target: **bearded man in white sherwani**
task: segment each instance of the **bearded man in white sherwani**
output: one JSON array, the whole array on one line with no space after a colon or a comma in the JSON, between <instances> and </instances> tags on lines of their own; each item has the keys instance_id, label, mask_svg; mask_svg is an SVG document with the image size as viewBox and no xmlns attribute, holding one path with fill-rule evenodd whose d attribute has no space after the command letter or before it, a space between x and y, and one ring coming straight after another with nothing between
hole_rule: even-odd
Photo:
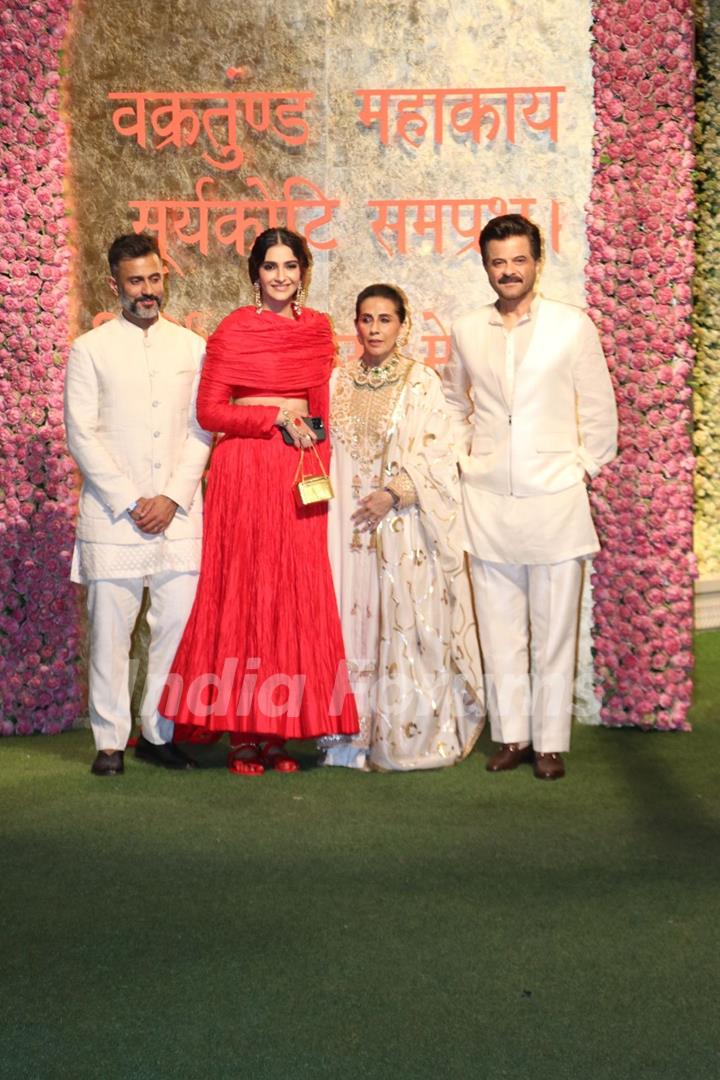
<instances>
[{"instance_id":1,"label":"bearded man in white sherwani","mask_svg":"<svg viewBox=\"0 0 720 1080\"><path fill-rule=\"evenodd\" d=\"M142 733L136 745L136 757L171 769L189 769L196 764L173 743L173 724L157 713L158 700L194 600L199 571L202 531L201 477L208 457L211 435L200 428L195 418L194 393L205 347L201 337L161 317L164 270L155 239L145 234L120 235L109 248L110 286L120 302L120 316L80 336L73 344L68 363L65 391L65 419L69 449L83 476L71 579L86 586L90 631L89 711L97 752L91 772L107 777L124 772L124 752L131 729L129 640L140 609L145 585L150 592L148 669L141 709Z\"/></svg>"},{"instance_id":2,"label":"bearded man in white sherwani","mask_svg":"<svg viewBox=\"0 0 720 1080\"><path fill-rule=\"evenodd\" d=\"M520 214L493 218L479 235L483 264L498 301L460 318L453 327L451 358L442 374L446 396L455 413L458 439L466 452L460 458L463 504L493 740L502 745L486 766L492 773L515 768L523 762L532 762L536 778L554 780L564 776L563 752L569 751L583 561L599 550L585 483L616 455L617 419L613 390L597 332L589 317L579 308L543 298L534 291L542 254L539 229Z\"/></svg>"}]
</instances>

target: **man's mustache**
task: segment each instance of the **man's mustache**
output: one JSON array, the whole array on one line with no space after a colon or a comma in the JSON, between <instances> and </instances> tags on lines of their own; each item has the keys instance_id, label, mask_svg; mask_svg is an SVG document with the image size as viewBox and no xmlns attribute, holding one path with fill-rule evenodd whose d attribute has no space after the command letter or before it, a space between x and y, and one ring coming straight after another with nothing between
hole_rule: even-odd
<instances>
[{"instance_id":1,"label":"man's mustache","mask_svg":"<svg viewBox=\"0 0 720 1080\"><path fill-rule=\"evenodd\" d=\"M504 276L499 279L499 284L518 283L522 283L522 278L511 276Z\"/></svg>"}]
</instances>

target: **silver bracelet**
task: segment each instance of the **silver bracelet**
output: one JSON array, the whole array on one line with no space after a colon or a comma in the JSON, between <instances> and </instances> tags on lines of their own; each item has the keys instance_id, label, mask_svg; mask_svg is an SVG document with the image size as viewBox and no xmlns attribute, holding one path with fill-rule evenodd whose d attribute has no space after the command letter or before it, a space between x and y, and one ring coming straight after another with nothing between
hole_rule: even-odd
<instances>
[{"instance_id":1,"label":"silver bracelet","mask_svg":"<svg viewBox=\"0 0 720 1080\"><path fill-rule=\"evenodd\" d=\"M276 422L279 426L287 428L290 426L292 418L289 412L285 407L280 410L279 418Z\"/></svg>"}]
</instances>

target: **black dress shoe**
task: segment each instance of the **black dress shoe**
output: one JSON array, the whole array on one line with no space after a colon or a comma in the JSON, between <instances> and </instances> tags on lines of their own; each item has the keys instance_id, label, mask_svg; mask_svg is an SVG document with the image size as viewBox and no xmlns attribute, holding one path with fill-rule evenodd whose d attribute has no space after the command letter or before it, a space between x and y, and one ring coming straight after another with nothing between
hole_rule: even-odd
<instances>
[{"instance_id":1,"label":"black dress shoe","mask_svg":"<svg viewBox=\"0 0 720 1080\"><path fill-rule=\"evenodd\" d=\"M197 768L197 763L183 752L175 743L152 744L144 736L139 735L134 752L136 758L158 766L176 770L185 770Z\"/></svg>"},{"instance_id":2,"label":"black dress shoe","mask_svg":"<svg viewBox=\"0 0 720 1080\"><path fill-rule=\"evenodd\" d=\"M124 772L124 752L120 750L116 750L111 752L99 751L94 760L91 767L91 771L94 775L103 776L110 776L119 775Z\"/></svg>"}]
</instances>

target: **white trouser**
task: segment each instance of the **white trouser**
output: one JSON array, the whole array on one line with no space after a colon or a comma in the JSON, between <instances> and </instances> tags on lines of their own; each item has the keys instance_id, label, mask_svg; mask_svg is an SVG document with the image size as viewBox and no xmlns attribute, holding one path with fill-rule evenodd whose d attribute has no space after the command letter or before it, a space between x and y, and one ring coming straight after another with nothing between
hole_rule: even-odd
<instances>
[{"instance_id":1,"label":"white trouser","mask_svg":"<svg viewBox=\"0 0 720 1080\"><path fill-rule=\"evenodd\" d=\"M569 750L582 576L582 560L575 559L555 564L521 565L491 563L470 557L480 639L485 669L487 701L493 741L504 743L531 742L535 750L542 753L563 752ZM531 641L533 662L531 676L530 651Z\"/></svg>"},{"instance_id":2,"label":"white trouser","mask_svg":"<svg viewBox=\"0 0 720 1080\"><path fill-rule=\"evenodd\" d=\"M87 599L90 629L89 713L97 750L124 749L131 731L130 652L131 636L142 602L144 580L138 579L93 580L89 585ZM150 634L147 675L141 708L142 734L151 742L157 744L172 741L174 724L158 714L156 707L192 607L198 580L198 573L165 572L149 575L148 582L151 602L147 617Z\"/></svg>"}]
</instances>

